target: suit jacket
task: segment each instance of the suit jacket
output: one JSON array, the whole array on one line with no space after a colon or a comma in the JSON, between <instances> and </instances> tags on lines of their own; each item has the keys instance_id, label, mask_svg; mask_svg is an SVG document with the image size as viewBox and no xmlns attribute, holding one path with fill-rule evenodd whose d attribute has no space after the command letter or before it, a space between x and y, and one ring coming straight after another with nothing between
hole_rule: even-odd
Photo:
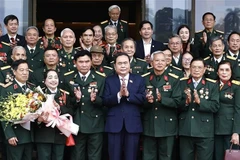
<instances>
[{"instance_id":1,"label":"suit jacket","mask_svg":"<svg viewBox=\"0 0 240 160\"><path fill-rule=\"evenodd\" d=\"M219 95L220 107L218 111L215 115L215 120L214 118L215 124L215 135L231 135L234 133L240 133L240 87L240 83L233 80L232 82L230 81L225 84L224 85L220 91ZM220 83L217 84L220 85Z\"/></svg>"},{"instance_id":2,"label":"suit jacket","mask_svg":"<svg viewBox=\"0 0 240 160\"><path fill-rule=\"evenodd\" d=\"M143 75L145 77L146 85L146 91L152 95L154 96L154 102L150 104L147 100L144 105L143 120L143 124L144 130L143 135L145 135L155 137L163 137L177 135L178 128L177 109L181 99L181 95L178 76L175 75L166 71L159 77L160 79L161 80L157 80L158 75L157 77L153 72ZM161 95L161 102L155 101L157 98L156 93L156 89L158 89Z\"/></svg>"},{"instance_id":3,"label":"suit jacket","mask_svg":"<svg viewBox=\"0 0 240 160\"><path fill-rule=\"evenodd\" d=\"M24 36L17 34L16 38L17 44L17 45L25 47L26 45L26 41ZM0 37L0 41L2 41L6 43L10 43L10 38L9 40L8 34L6 34Z\"/></svg>"},{"instance_id":4,"label":"suit jacket","mask_svg":"<svg viewBox=\"0 0 240 160\"><path fill-rule=\"evenodd\" d=\"M118 103L117 93L119 92L120 88L120 82L119 78L117 74L110 76L106 78L104 92L103 97L104 105L109 108L108 109L108 113L107 114L105 130L106 132L117 133L121 131L124 126L128 133L138 133L142 132L142 126L140 114L140 108L143 104L145 100L145 83L143 78L139 75L134 74L130 74L129 77L127 88L129 92L129 97L122 97L120 101L120 103Z\"/></svg>"},{"instance_id":5,"label":"suit jacket","mask_svg":"<svg viewBox=\"0 0 240 160\"><path fill-rule=\"evenodd\" d=\"M145 58L145 54L144 49L143 41L142 39L137 41L136 42L136 52L134 56L137 58L145 59L143 58ZM163 43L152 39L151 50L150 49L150 54L156 51L160 50L162 51L166 49L166 48Z\"/></svg>"},{"instance_id":6,"label":"suit jacket","mask_svg":"<svg viewBox=\"0 0 240 160\"><path fill-rule=\"evenodd\" d=\"M7 123L3 121L1 123L4 131L5 137L6 141L7 140L13 137L17 137L18 141L18 144L21 144L33 142L33 132L32 127L30 131L23 128L20 124L12 125L11 123ZM13 84L6 88L1 90L1 96L5 97L10 93L14 94L15 93L23 93L23 91L22 89L14 79ZM34 86L30 86L31 85L27 84L27 88L33 89L31 88Z\"/></svg>"},{"instance_id":7,"label":"suit jacket","mask_svg":"<svg viewBox=\"0 0 240 160\"><path fill-rule=\"evenodd\" d=\"M182 98L180 106L179 125L179 135L182 136L197 137L206 138L213 137L214 135L214 113L218 112L219 106L219 87L216 83L216 81L209 79L207 79L203 77L200 82L197 86L197 88L194 88L193 82L192 83L192 78L182 78L180 82L181 91L182 95ZM191 93L192 100L190 104L186 106L186 95L184 90L189 89ZM195 103L194 100L194 89L195 89L196 89L200 99L200 104Z\"/></svg>"},{"instance_id":8,"label":"suit jacket","mask_svg":"<svg viewBox=\"0 0 240 160\"><path fill-rule=\"evenodd\" d=\"M172 60L172 64L171 62L172 65L182 69L183 68L182 63L182 58L183 56L180 52L179 60L177 64L174 59L173 57Z\"/></svg>"}]
</instances>

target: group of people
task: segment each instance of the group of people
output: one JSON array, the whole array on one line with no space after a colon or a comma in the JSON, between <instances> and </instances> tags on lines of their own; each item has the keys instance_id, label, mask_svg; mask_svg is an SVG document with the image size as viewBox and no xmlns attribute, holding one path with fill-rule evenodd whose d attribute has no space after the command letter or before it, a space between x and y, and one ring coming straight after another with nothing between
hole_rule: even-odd
<instances>
[{"instance_id":1,"label":"group of people","mask_svg":"<svg viewBox=\"0 0 240 160\"><path fill-rule=\"evenodd\" d=\"M76 38L73 30L66 28L61 31L60 37L55 36L56 27L53 19L46 19L42 28L45 34L43 37L39 37L38 27L32 26L28 27L24 37L17 33L19 22L15 15L9 15L4 18L4 23L8 33L0 37L0 86L1 96L5 97L10 93L22 93L26 92L26 87L31 89L40 85L45 94L54 94L54 104L62 114L68 113L73 116L73 122L79 125L79 133L73 136L76 145L67 149L65 145L67 138L56 128L46 127L45 119L48 115L43 113L31 125L31 130L27 130L18 124L13 125L2 122L1 143L3 151L2 155L11 160L32 160L32 150L37 149L37 160L64 159L64 154L70 156L72 160L123 160L134 160L138 159L149 160L171 160L175 159L188 160L222 160L226 149L233 143L233 148L238 148L239 143L240 123L240 93L240 57L239 53L240 45L240 33L232 31L225 43L223 33L214 29L215 17L213 13L209 12L205 13L201 19L205 29L195 33L193 42L190 29L187 25L181 25L177 33L170 37L167 46L152 38L153 32L153 24L145 19L139 26L140 41L128 37L128 25L126 21L119 19L121 11L120 7L112 4L109 8L109 19L94 27L84 28L79 40L80 47L74 48Z\"/></svg>"}]
</instances>

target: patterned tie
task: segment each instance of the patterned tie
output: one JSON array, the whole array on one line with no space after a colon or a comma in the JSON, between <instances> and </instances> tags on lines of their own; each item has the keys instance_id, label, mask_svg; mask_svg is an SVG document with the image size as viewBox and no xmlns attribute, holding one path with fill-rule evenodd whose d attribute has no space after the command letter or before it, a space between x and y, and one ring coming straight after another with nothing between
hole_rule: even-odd
<instances>
[{"instance_id":1,"label":"patterned tie","mask_svg":"<svg viewBox=\"0 0 240 160\"><path fill-rule=\"evenodd\" d=\"M123 78L121 78L122 84L122 86L126 87L125 79Z\"/></svg>"},{"instance_id":2,"label":"patterned tie","mask_svg":"<svg viewBox=\"0 0 240 160\"><path fill-rule=\"evenodd\" d=\"M10 39L11 39L12 43L16 41L15 40L12 36Z\"/></svg>"},{"instance_id":3,"label":"patterned tie","mask_svg":"<svg viewBox=\"0 0 240 160\"><path fill-rule=\"evenodd\" d=\"M82 81L84 82L86 78L86 76L82 76Z\"/></svg>"}]
</instances>

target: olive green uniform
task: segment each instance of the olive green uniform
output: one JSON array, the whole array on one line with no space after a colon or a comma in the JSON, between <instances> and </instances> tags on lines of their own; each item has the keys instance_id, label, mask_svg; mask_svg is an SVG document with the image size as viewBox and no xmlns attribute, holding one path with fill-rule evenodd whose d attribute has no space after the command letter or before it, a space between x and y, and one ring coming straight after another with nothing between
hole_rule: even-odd
<instances>
[{"instance_id":1,"label":"olive green uniform","mask_svg":"<svg viewBox=\"0 0 240 160\"><path fill-rule=\"evenodd\" d=\"M59 61L58 65L61 70L62 71L66 73L67 72L69 72L75 70L76 68L73 62L74 60L74 56L77 52L78 51L77 49L73 49L71 53L67 53L64 49L60 49L62 50L58 50L59 57Z\"/></svg>"},{"instance_id":2,"label":"olive green uniform","mask_svg":"<svg viewBox=\"0 0 240 160\"><path fill-rule=\"evenodd\" d=\"M195 32L194 40L193 51L194 57L198 57L205 58L212 55L212 53L209 49L210 42L211 38L218 36L222 37L223 39L224 37L224 32L218 30L214 30L211 32L209 32L205 29L197 32ZM207 41L208 42L204 43L203 37L203 33L204 31L207 35Z\"/></svg>"},{"instance_id":3,"label":"olive green uniform","mask_svg":"<svg viewBox=\"0 0 240 160\"><path fill-rule=\"evenodd\" d=\"M46 40L47 38L48 42L48 47L52 47L58 49L56 50L61 49L62 49L62 45L60 39L60 37L48 38L44 36ZM42 38L44 37L39 37L39 39L37 45L44 49L44 45L43 40Z\"/></svg>"},{"instance_id":4,"label":"olive green uniform","mask_svg":"<svg viewBox=\"0 0 240 160\"><path fill-rule=\"evenodd\" d=\"M214 80L208 79L203 77L195 89L192 78L182 78L180 82L181 92L182 96L182 100L180 106L179 125L180 147L180 160L194 160L195 158L198 160L212 160L213 156L214 144L214 113L218 112L219 106L219 88ZM186 97L185 90L187 89L190 91L192 99L190 104L186 104ZM200 104L194 103L194 89L197 90L200 100Z\"/></svg>"},{"instance_id":5,"label":"olive green uniform","mask_svg":"<svg viewBox=\"0 0 240 160\"><path fill-rule=\"evenodd\" d=\"M94 71L97 71L101 73L106 77L113 74L114 73L113 68L112 68L108 66L104 66L100 65L101 66L97 66L93 67L93 65L91 69Z\"/></svg>"},{"instance_id":6,"label":"olive green uniform","mask_svg":"<svg viewBox=\"0 0 240 160\"><path fill-rule=\"evenodd\" d=\"M25 47L27 59L27 62L30 69L35 71L36 69L41 68L44 66L45 66L43 59L44 54L44 50L38 46L36 46L34 51L33 52L28 49L28 47Z\"/></svg>"},{"instance_id":7,"label":"olive green uniform","mask_svg":"<svg viewBox=\"0 0 240 160\"><path fill-rule=\"evenodd\" d=\"M12 50L9 43L3 42L1 40L0 45L0 57L4 58L3 59L3 61L0 60L0 67L10 64L11 64L12 60L11 58L12 52L11 54Z\"/></svg>"},{"instance_id":8,"label":"olive green uniform","mask_svg":"<svg viewBox=\"0 0 240 160\"><path fill-rule=\"evenodd\" d=\"M146 83L146 89L147 93L149 93L154 96L154 102L150 103L146 101L144 105L143 120L143 136L144 134L143 143L143 160L171 160L173 155L172 154L174 146L174 136L176 136L178 132L178 128L177 109L181 99L181 95L178 76L172 74L165 71L161 76L157 76L152 72L144 75ZM156 89L158 89L161 95L161 100L157 102L157 96Z\"/></svg>"},{"instance_id":9,"label":"olive green uniform","mask_svg":"<svg viewBox=\"0 0 240 160\"><path fill-rule=\"evenodd\" d=\"M73 149L71 158L72 160L81 159L85 160L86 157L88 157L88 160L100 160L101 158L103 138L104 126L103 106L101 97L104 89L105 78L102 74L98 72L90 71L90 75L86 79L85 81L81 80L79 73L77 71L73 72L65 73L65 79L66 85L70 94L74 98L74 88L79 86L82 94L81 99L75 106L77 106L73 118L75 123L79 125L79 132L77 136L74 136L76 144ZM91 89L98 93L96 99L94 102L91 102L90 97Z\"/></svg>"},{"instance_id":10,"label":"olive green uniform","mask_svg":"<svg viewBox=\"0 0 240 160\"><path fill-rule=\"evenodd\" d=\"M233 133L240 133L240 82L238 81L232 80L231 82L229 81L221 87L220 93L219 95L220 107L214 118L215 124L215 160L223 160L224 156L225 150L230 148L231 142L230 144L231 137ZM220 83L217 84L220 86Z\"/></svg>"}]
</instances>

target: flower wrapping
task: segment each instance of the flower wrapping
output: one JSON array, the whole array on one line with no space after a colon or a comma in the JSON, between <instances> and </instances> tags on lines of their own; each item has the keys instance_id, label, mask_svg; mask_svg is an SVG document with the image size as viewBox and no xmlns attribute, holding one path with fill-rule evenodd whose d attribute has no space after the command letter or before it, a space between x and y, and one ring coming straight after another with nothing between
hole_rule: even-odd
<instances>
[{"instance_id":1,"label":"flower wrapping","mask_svg":"<svg viewBox=\"0 0 240 160\"><path fill-rule=\"evenodd\" d=\"M48 95L47 97L47 101L43 104L42 108L43 112L48 113L48 116L46 120L44 121L47 123L46 126L49 127L55 128L56 127L67 137L68 137L72 134L77 135L79 130L79 126L77 124L73 123L72 117L70 114L66 114L60 115L60 112L54 104L54 95Z\"/></svg>"}]
</instances>

